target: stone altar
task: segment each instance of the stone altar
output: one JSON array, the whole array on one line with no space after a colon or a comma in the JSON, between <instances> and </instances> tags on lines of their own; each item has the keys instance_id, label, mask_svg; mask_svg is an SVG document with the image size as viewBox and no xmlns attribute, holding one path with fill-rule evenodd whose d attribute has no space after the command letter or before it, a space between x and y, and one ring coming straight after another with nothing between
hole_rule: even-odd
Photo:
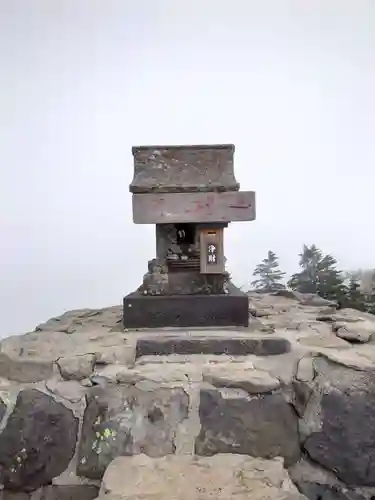
<instances>
[{"instance_id":1,"label":"stone altar","mask_svg":"<svg viewBox=\"0 0 375 500\"><path fill-rule=\"evenodd\" d=\"M240 186L235 177L233 161L235 146L223 145L155 146L133 147L132 152L134 159L134 176L129 189L132 194L133 220L135 224L156 224L156 257L148 262L148 270L139 289L125 297L123 301L123 323L125 328L196 327L213 326L248 326L248 296L230 284L228 273L225 268L224 243L224 230L230 222L255 220L255 193L251 191L239 191Z\"/></svg>"}]
</instances>

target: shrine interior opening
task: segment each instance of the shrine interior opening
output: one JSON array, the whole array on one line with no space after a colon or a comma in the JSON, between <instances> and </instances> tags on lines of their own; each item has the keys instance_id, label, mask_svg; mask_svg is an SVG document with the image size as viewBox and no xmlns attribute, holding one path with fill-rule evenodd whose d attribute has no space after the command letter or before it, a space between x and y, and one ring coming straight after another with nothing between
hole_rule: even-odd
<instances>
[{"instance_id":1,"label":"shrine interior opening","mask_svg":"<svg viewBox=\"0 0 375 500\"><path fill-rule=\"evenodd\" d=\"M175 224L176 232L176 238L177 244L182 245L194 245L196 241L196 224L190 223L183 223L179 224Z\"/></svg>"}]
</instances>

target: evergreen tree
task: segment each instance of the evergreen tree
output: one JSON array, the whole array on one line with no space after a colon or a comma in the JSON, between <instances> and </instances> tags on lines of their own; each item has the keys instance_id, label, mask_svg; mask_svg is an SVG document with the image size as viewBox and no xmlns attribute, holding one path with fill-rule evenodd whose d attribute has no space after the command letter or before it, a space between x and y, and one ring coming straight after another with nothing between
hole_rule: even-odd
<instances>
[{"instance_id":1,"label":"evergreen tree","mask_svg":"<svg viewBox=\"0 0 375 500\"><path fill-rule=\"evenodd\" d=\"M375 315L375 294L368 295L368 294L364 296L364 302L363 309L359 309L362 310Z\"/></svg>"},{"instance_id":2,"label":"evergreen tree","mask_svg":"<svg viewBox=\"0 0 375 500\"><path fill-rule=\"evenodd\" d=\"M349 282L347 286L347 290L346 299L343 303L343 306L355 309L362 311L366 311L365 296L361 293L359 280L353 273L349 278Z\"/></svg>"},{"instance_id":3,"label":"evergreen tree","mask_svg":"<svg viewBox=\"0 0 375 500\"><path fill-rule=\"evenodd\" d=\"M341 271L337 270L337 262L335 258L329 255L325 255L314 245L309 246L304 245L301 254L299 255L300 259L299 263L301 271L293 275L288 283L289 287L302 293L315 293L324 298L341 302L345 300L347 291Z\"/></svg>"},{"instance_id":4,"label":"evergreen tree","mask_svg":"<svg viewBox=\"0 0 375 500\"><path fill-rule=\"evenodd\" d=\"M291 279L287 282L289 287L302 293L318 293L318 282L319 264L323 257L322 252L314 245L308 246L303 244L303 249L299 256L300 257L299 264L301 271L292 275Z\"/></svg>"},{"instance_id":5,"label":"evergreen tree","mask_svg":"<svg viewBox=\"0 0 375 500\"><path fill-rule=\"evenodd\" d=\"M257 265L252 275L257 278L250 284L257 290L262 290L266 291L276 290L284 287L282 280L285 275L285 273L281 271L279 267L278 258L274 252L268 250L267 258L263 259L261 263Z\"/></svg>"},{"instance_id":6,"label":"evergreen tree","mask_svg":"<svg viewBox=\"0 0 375 500\"><path fill-rule=\"evenodd\" d=\"M345 302L347 295L347 288L344 282L344 277L341 271L337 270L337 260L330 255L326 255L318 262L317 271L317 294L320 296L329 300L335 300L340 303Z\"/></svg>"},{"instance_id":7,"label":"evergreen tree","mask_svg":"<svg viewBox=\"0 0 375 500\"><path fill-rule=\"evenodd\" d=\"M361 279L361 292L363 300L363 310L372 314L375 314L375 270L367 269L362 272Z\"/></svg>"}]
</instances>

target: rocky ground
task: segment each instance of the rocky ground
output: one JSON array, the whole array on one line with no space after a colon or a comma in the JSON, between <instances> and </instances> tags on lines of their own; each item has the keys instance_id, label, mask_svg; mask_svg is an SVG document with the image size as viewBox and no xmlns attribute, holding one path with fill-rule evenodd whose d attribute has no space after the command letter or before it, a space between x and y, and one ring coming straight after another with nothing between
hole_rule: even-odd
<instances>
[{"instance_id":1,"label":"rocky ground","mask_svg":"<svg viewBox=\"0 0 375 500\"><path fill-rule=\"evenodd\" d=\"M307 496L311 500L373 500L375 491L375 316L348 309L338 310L331 304L316 297L281 291L277 295L251 293L249 297L251 320L249 328L192 330L124 331L121 325L121 307L70 311L37 327L34 332L1 341L0 365L0 483L4 486L0 498L12 500L105 499L110 500L147 498L166 499L246 498L250 496L270 499Z\"/></svg>"}]
</instances>

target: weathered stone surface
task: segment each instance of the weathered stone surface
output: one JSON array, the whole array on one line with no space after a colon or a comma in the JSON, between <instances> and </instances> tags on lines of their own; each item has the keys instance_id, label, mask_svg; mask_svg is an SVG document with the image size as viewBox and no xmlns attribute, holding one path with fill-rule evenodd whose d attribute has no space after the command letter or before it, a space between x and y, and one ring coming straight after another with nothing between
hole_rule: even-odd
<instances>
[{"instance_id":1,"label":"weathered stone surface","mask_svg":"<svg viewBox=\"0 0 375 500\"><path fill-rule=\"evenodd\" d=\"M248 298L242 291L225 294L215 294L173 295L159 295L151 296L136 292L127 295L123 301L124 311L123 322L124 328L129 329L177 327L185 328L202 327L248 326L249 322L248 305Z\"/></svg>"},{"instance_id":2,"label":"weathered stone surface","mask_svg":"<svg viewBox=\"0 0 375 500\"><path fill-rule=\"evenodd\" d=\"M288 471L293 481L301 492L311 500L366 500L369 496L361 494L359 491L348 487L334 476L335 475L305 459L301 459L298 463L290 467Z\"/></svg>"},{"instance_id":3,"label":"weathered stone surface","mask_svg":"<svg viewBox=\"0 0 375 500\"><path fill-rule=\"evenodd\" d=\"M222 191L238 191L239 187L234 175L233 160L234 146L230 144L223 145L212 145L148 146L134 147L132 151L134 158L134 176L129 190L133 193L199 192Z\"/></svg>"},{"instance_id":4,"label":"weathered stone surface","mask_svg":"<svg viewBox=\"0 0 375 500\"><path fill-rule=\"evenodd\" d=\"M32 500L30 494L23 492L16 492L7 490L4 490L0 491L0 500Z\"/></svg>"},{"instance_id":5,"label":"weathered stone surface","mask_svg":"<svg viewBox=\"0 0 375 500\"><path fill-rule=\"evenodd\" d=\"M338 304L333 301L330 301L312 293L302 293L289 289L282 289L273 293L273 295L287 298L298 301L304 306L317 307L336 308Z\"/></svg>"},{"instance_id":6,"label":"weathered stone surface","mask_svg":"<svg viewBox=\"0 0 375 500\"><path fill-rule=\"evenodd\" d=\"M107 308L97 309L83 309L68 311L60 316L49 319L48 321L39 325L35 328L35 332L42 331L59 332L71 334L90 328L92 330L100 328L112 328L121 323L122 310L121 306L112 306Z\"/></svg>"},{"instance_id":7,"label":"weathered stone surface","mask_svg":"<svg viewBox=\"0 0 375 500\"><path fill-rule=\"evenodd\" d=\"M297 413L300 417L303 417L308 403L313 391L311 382L300 381L296 379L292 383L293 392L292 403Z\"/></svg>"},{"instance_id":8,"label":"weathered stone surface","mask_svg":"<svg viewBox=\"0 0 375 500\"><path fill-rule=\"evenodd\" d=\"M54 400L49 396L35 389L26 389L19 393L14 410L9 417L5 427L0 436L0 483L8 489L30 491L49 483L53 477L57 476L65 470L73 456L76 444L78 428L78 420L68 408Z\"/></svg>"},{"instance_id":9,"label":"weathered stone surface","mask_svg":"<svg viewBox=\"0 0 375 500\"><path fill-rule=\"evenodd\" d=\"M112 460L118 456L145 453L151 456L160 456L173 453L175 448L175 436L179 425L188 415L189 396L180 388L173 389L161 388L154 390L143 390L133 386L117 386L109 385L105 390L99 387L94 387L88 396L79 448L79 462L77 470L78 474L93 479L101 478L106 468Z\"/></svg>"},{"instance_id":10,"label":"weathered stone surface","mask_svg":"<svg viewBox=\"0 0 375 500\"><path fill-rule=\"evenodd\" d=\"M373 459L375 455L375 372L361 372L330 363L321 357L315 361L315 367L318 374L314 381L313 394L310 398L301 423L303 432L307 436L304 444L304 448L313 461L334 472L338 478L350 485L375 486L375 463Z\"/></svg>"},{"instance_id":11,"label":"weathered stone surface","mask_svg":"<svg viewBox=\"0 0 375 500\"><path fill-rule=\"evenodd\" d=\"M181 500L209 500L213 499L224 500L230 499L243 500L281 500L304 499L292 483L280 459L266 460L231 454L210 457L170 456L154 459L141 455L130 457L119 457L110 464L104 476L99 499L118 500L133 500L137 499L154 500L176 499Z\"/></svg>"},{"instance_id":12,"label":"weathered stone surface","mask_svg":"<svg viewBox=\"0 0 375 500\"><path fill-rule=\"evenodd\" d=\"M340 325L334 330L337 336L352 343L365 343L370 341L375 330L371 330L363 326L357 324L353 325L346 324Z\"/></svg>"},{"instance_id":13,"label":"weathered stone surface","mask_svg":"<svg viewBox=\"0 0 375 500\"><path fill-rule=\"evenodd\" d=\"M272 376L266 371L254 369L253 364L239 363L222 366L218 365L208 366L203 370L203 380L217 387L222 387L242 389L251 394L267 393L279 388L280 386L280 380Z\"/></svg>"},{"instance_id":14,"label":"weathered stone surface","mask_svg":"<svg viewBox=\"0 0 375 500\"><path fill-rule=\"evenodd\" d=\"M181 271L177 272L170 272L168 279L168 288L163 293L170 296L177 295L221 295L225 293L227 282L227 275L223 274L201 274L199 270L194 271L190 270L185 272ZM246 306L248 305L246 299Z\"/></svg>"},{"instance_id":15,"label":"weathered stone surface","mask_svg":"<svg viewBox=\"0 0 375 500\"><path fill-rule=\"evenodd\" d=\"M36 360L30 360L26 359L22 360L16 358L12 358L4 353L0 352L0 376L16 382L25 383L31 383L41 381L49 378L53 372L53 366L51 362L42 359Z\"/></svg>"},{"instance_id":16,"label":"weathered stone surface","mask_svg":"<svg viewBox=\"0 0 375 500\"><path fill-rule=\"evenodd\" d=\"M251 397L241 390L237 391L232 389L218 390L202 389L200 393L200 403L199 412L201 424L201 431L196 440L196 453L200 455L212 455L218 453L236 453L265 458L272 458L278 456L284 457L287 464L291 464L298 460L300 453L298 438L298 427L296 414L281 394L263 395L259 397Z\"/></svg>"},{"instance_id":17,"label":"weathered stone surface","mask_svg":"<svg viewBox=\"0 0 375 500\"><path fill-rule=\"evenodd\" d=\"M43 488L42 494L39 500L94 500L98 495L99 491L99 487L92 485L66 485L60 486L50 485Z\"/></svg>"},{"instance_id":18,"label":"weathered stone surface","mask_svg":"<svg viewBox=\"0 0 375 500\"><path fill-rule=\"evenodd\" d=\"M187 383L201 381L202 379L202 361L195 364L193 360L185 362L164 362L159 359L154 363L149 359L144 365L140 362L136 364L134 368L130 369L123 367L114 365L106 367L97 372L97 376L106 380L106 382L131 385L135 385L145 381L152 382L159 385L172 384L179 382L178 386L183 386Z\"/></svg>"},{"instance_id":19,"label":"weathered stone surface","mask_svg":"<svg viewBox=\"0 0 375 500\"><path fill-rule=\"evenodd\" d=\"M96 352L95 356L97 365L104 365L119 364L127 366L133 365L135 360L135 346L131 345L123 345L106 346L100 347Z\"/></svg>"},{"instance_id":20,"label":"weathered stone surface","mask_svg":"<svg viewBox=\"0 0 375 500\"><path fill-rule=\"evenodd\" d=\"M214 332L210 334L201 334L158 336L154 335L141 337L137 342L136 351L136 358L146 355L158 355L181 354L187 355L202 354L212 354L243 355L254 354L262 356L275 355L283 354L289 352L291 348L290 342L284 338L275 336L255 335L252 336L248 335L216 335Z\"/></svg>"},{"instance_id":21,"label":"weathered stone surface","mask_svg":"<svg viewBox=\"0 0 375 500\"><path fill-rule=\"evenodd\" d=\"M366 349L355 348L342 350L328 349L321 349L320 354L332 362L360 371L375 371L375 351L373 346L367 346L360 346Z\"/></svg>"},{"instance_id":22,"label":"weathered stone surface","mask_svg":"<svg viewBox=\"0 0 375 500\"><path fill-rule=\"evenodd\" d=\"M315 375L315 372L313 364L313 358L310 356L305 356L300 359L298 363L296 375L295 377L298 381L303 382L310 382L314 379Z\"/></svg>"},{"instance_id":23,"label":"weathered stone surface","mask_svg":"<svg viewBox=\"0 0 375 500\"><path fill-rule=\"evenodd\" d=\"M62 377L67 380L82 380L89 377L92 373L94 368L96 358L94 354L86 354L82 355L67 357L58 358L57 363Z\"/></svg>"},{"instance_id":24,"label":"weathered stone surface","mask_svg":"<svg viewBox=\"0 0 375 500\"><path fill-rule=\"evenodd\" d=\"M168 290L168 268L165 262L166 255L157 256L158 258L153 259L148 262L148 271L143 277L143 281L141 286L139 289L142 293L152 295L160 295L166 293ZM155 231L158 239L158 225ZM161 247L162 246L160 242L157 238L157 250L158 248L158 242ZM164 235L159 235L160 240ZM164 247L160 251L164 251Z\"/></svg>"},{"instance_id":25,"label":"weathered stone surface","mask_svg":"<svg viewBox=\"0 0 375 500\"><path fill-rule=\"evenodd\" d=\"M314 294L302 294L302 297L300 301L301 305L307 306L318 307L333 307L338 305L333 301L328 300Z\"/></svg>"},{"instance_id":26,"label":"weathered stone surface","mask_svg":"<svg viewBox=\"0 0 375 500\"><path fill-rule=\"evenodd\" d=\"M136 224L157 224L180 223L212 223L223 222L250 221L254 220L256 216L255 205L255 192L250 191L233 192L209 193L198 192L194 193L168 193L132 194L133 222Z\"/></svg>"},{"instance_id":27,"label":"weathered stone surface","mask_svg":"<svg viewBox=\"0 0 375 500\"><path fill-rule=\"evenodd\" d=\"M125 336L121 326L118 332L108 328L82 323L80 331L69 335L54 331L44 330L7 338L1 341L1 352L12 359L12 365L5 365L3 376L5 377L14 375L14 379L19 379L21 374L25 371L30 382L49 378L54 362L60 358L67 358L89 354L95 354L97 363L102 365L117 363L125 365L134 363L135 355L135 347L129 335L129 340ZM43 367L47 364L46 375L40 373L39 363L42 359ZM36 376L30 377L30 370L36 371ZM103 319L108 316L103 312ZM27 378L22 375L23 380Z\"/></svg>"},{"instance_id":28,"label":"weathered stone surface","mask_svg":"<svg viewBox=\"0 0 375 500\"><path fill-rule=\"evenodd\" d=\"M305 336L298 339L299 344L309 347L310 352L319 352L323 349L329 349L337 351L337 352L342 349L347 349L351 348L351 344L340 338L335 335L324 333L309 334Z\"/></svg>"},{"instance_id":29,"label":"weathered stone surface","mask_svg":"<svg viewBox=\"0 0 375 500\"><path fill-rule=\"evenodd\" d=\"M60 380L55 377L55 378L48 380L45 385L47 390L54 394L60 398L64 399L72 403L76 403L82 400L85 396L87 389L83 386L77 381L66 381Z\"/></svg>"},{"instance_id":30,"label":"weathered stone surface","mask_svg":"<svg viewBox=\"0 0 375 500\"><path fill-rule=\"evenodd\" d=\"M283 297L294 300L301 301L303 298L303 294L300 293L296 291L289 289L287 289L283 288L272 293L276 296L279 297Z\"/></svg>"},{"instance_id":31,"label":"weathered stone surface","mask_svg":"<svg viewBox=\"0 0 375 500\"><path fill-rule=\"evenodd\" d=\"M320 321L324 321L334 323L362 323L364 322L374 324L375 318L372 314L354 309L350 308L344 308L337 311L329 310L320 311L320 313L317 317Z\"/></svg>"},{"instance_id":32,"label":"weathered stone surface","mask_svg":"<svg viewBox=\"0 0 375 500\"><path fill-rule=\"evenodd\" d=\"M6 405L0 396L0 425L6 411L7 406Z\"/></svg>"}]
</instances>

